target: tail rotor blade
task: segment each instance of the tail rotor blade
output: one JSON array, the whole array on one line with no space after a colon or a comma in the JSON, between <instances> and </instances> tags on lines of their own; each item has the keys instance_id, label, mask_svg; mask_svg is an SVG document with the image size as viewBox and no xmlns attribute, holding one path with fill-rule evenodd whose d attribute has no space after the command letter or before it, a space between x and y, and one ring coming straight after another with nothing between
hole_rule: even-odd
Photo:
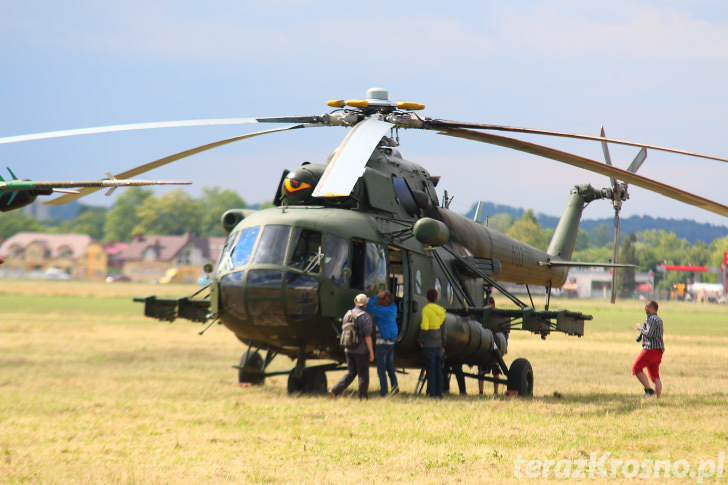
<instances>
[{"instance_id":1,"label":"tail rotor blade","mask_svg":"<svg viewBox=\"0 0 728 485\"><path fill-rule=\"evenodd\" d=\"M637 171L645 160L647 156L647 150L644 146L638 153L627 169L628 172L632 173L636 173Z\"/></svg>"},{"instance_id":2,"label":"tail rotor blade","mask_svg":"<svg viewBox=\"0 0 728 485\"><path fill-rule=\"evenodd\" d=\"M620 233L620 227L619 210L615 208L614 225L614 242L613 263L618 264L619 241ZM612 283L611 302L613 305L616 301L617 291L617 268L612 268Z\"/></svg>"},{"instance_id":3,"label":"tail rotor blade","mask_svg":"<svg viewBox=\"0 0 728 485\"><path fill-rule=\"evenodd\" d=\"M600 136L606 139L601 141L601 144L606 164L609 166L613 166L606 138L604 127L602 126L600 130ZM612 177L609 177L612 188L616 189L617 180Z\"/></svg>"}]
</instances>

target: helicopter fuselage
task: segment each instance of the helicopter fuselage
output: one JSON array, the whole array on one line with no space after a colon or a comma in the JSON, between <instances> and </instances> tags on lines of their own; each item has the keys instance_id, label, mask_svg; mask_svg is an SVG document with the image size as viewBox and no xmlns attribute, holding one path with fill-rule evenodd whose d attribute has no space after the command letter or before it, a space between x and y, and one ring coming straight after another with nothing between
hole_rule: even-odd
<instances>
[{"instance_id":1,"label":"helicopter fuselage","mask_svg":"<svg viewBox=\"0 0 728 485\"><path fill-rule=\"evenodd\" d=\"M261 211L244 218L232 231L219 261L213 290L211 311L244 342L268 346L291 356L304 354L343 361L343 353L337 342L340 319L351 306L355 295L362 292L372 296L385 289L391 291L399 308L398 319L399 333L396 344L398 365L420 366L420 354L417 342L421 310L426 303L425 294L429 288L437 288L442 296L440 303L448 310L448 355L451 360L472 364L491 362L494 339L504 354L507 348L504 336L469 322L467 312L484 308L483 279L470 275L454 274L444 269L453 263L453 256L442 249L427 246L402 229L402 222L385 215L376 215L356 210L311 206L282 206ZM498 262L498 274L492 275L499 281L540 285L563 284L565 269L540 267L537 263L547 257L545 253L444 209L439 209L442 219L461 240L455 237L446 244L453 253Z\"/></svg>"}]
</instances>

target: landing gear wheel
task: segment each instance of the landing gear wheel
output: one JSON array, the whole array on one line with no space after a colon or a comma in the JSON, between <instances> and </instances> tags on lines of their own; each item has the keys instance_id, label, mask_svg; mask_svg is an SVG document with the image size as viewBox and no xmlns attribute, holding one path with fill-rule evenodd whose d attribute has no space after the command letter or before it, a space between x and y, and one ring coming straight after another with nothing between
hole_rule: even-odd
<instances>
[{"instance_id":1,"label":"landing gear wheel","mask_svg":"<svg viewBox=\"0 0 728 485\"><path fill-rule=\"evenodd\" d=\"M305 387L304 386L304 379L295 377L295 370L294 368L289 374L287 386L287 390L289 394L299 393L300 392L304 392Z\"/></svg>"},{"instance_id":2,"label":"landing gear wheel","mask_svg":"<svg viewBox=\"0 0 728 485\"><path fill-rule=\"evenodd\" d=\"M238 383L249 383L257 385L263 384L265 378L264 369L264 362L258 351L249 354L247 351L242 355L239 365L238 374Z\"/></svg>"},{"instance_id":3,"label":"landing gear wheel","mask_svg":"<svg viewBox=\"0 0 728 485\"><path fill-rule=\"evenodd\" d=\"M517 391L519 396L526 397L531 397L533 394L534 379L532 367L529 361L522 358L514 360L508 371L507 388L510 391Z\"/></svg>"},{"instance_id":4,"label":"landing gear wheel","mask_svg":"<svg viewBox=\"0 0 728 485\"><path fill-rule=\"evenodd\" d=\"M312 368L314 369L307 369L304 373L304 392L307 393L324 394L328 392L327 383L327 379L325 371L322 369Z\"/></svg>"}]
</instances>

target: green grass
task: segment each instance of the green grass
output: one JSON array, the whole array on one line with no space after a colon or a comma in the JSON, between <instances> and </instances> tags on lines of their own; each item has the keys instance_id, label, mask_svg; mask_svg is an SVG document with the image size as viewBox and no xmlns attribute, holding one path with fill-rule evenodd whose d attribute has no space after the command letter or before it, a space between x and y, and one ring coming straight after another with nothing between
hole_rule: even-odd
<instances>
[{"instance_id":1,"label":"green grass","mask_svg":"<svg viewBox=\"0 0 728 485\"><path fill-rule=\"evenodd\" d=\"M619 459L687 460L694 466L728 449L728 307L664 303L659 311L666 325L666 352L663 364L664 397L658 402L639 400L640 388L629 369L639 350L633 323L644 320L641 302L623 302L615 306L595 301L563 300L554 304L596 315L582 339L551 334L546 341L522 332L512 333L509 360L526 356L534 365L536 384L533 400L476 395L477 383L468 381L470 394L434 401L412 394L417 371L400 378L404 391L397 397L360 402L349 394L333 402L320 396L287 396L285 376L269 378L263 387L237 387L235 365L244 349L226 328L215 326L201 337L199 325L187 323L166 324L145 319L130 297L160 290L166 294L190 294L195 288L0 281L0 483L158 483L403 482L446 483L514 480L514 460L578 460L606 452ZM277 370L289 369L292 361L279 357L271 366ZM373 389L378 388L375 370L371 371ZM328 382L333 383L342 373L331 373Z\"/></svg>"}]
</instances>

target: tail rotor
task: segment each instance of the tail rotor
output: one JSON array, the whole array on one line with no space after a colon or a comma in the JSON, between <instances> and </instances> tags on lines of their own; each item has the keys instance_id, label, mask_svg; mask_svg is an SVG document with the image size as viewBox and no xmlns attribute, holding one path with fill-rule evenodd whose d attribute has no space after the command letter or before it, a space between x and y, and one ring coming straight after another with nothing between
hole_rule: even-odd
<instances>
[{"instance_id":1,"label":"tail rotor","mask_svg":"<svg viewBox=\"0 0 728 485\"><path fill-rule=\"evenodd\" d=\"M614 246L613 263L618 263L620 235L620 219L619 215L622 207L623 202L629 199L628 186L627 182L622 182L610 176L611 190L611 198L614 211L613 244ZM628 172L635 173L647 157L647 149L643 146L627 169ZM600 132L600 137L605 139L601 143L606 165L611 167L612 163L603 125ZM617 293L617 268L612 268L612 282L611 303L615 304Z\"/></svg>"}]
</instances>

